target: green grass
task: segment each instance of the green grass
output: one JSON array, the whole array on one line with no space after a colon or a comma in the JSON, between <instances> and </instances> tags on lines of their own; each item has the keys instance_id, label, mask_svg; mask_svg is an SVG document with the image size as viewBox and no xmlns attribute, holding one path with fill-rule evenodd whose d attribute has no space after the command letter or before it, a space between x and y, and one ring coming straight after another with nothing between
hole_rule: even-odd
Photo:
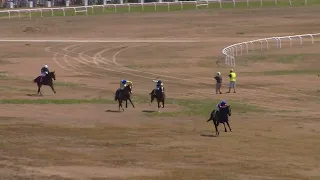
<instances>
[{"instance_id":1,"label":"green grass","mask_svg":"<svg viewBox=\"0 0 320 180\"><path fill-rule=\"evenodd\" d=\"M318 70L299 69L298 69L294 69L290 70L277 70L271 71L253 72L241 72L242 75L259 76L273 76L290 75L295 75L299 76L304 75L315 75L315 76L320 73L320 71Z\"/></svg>"},{"instance_id":2,"label":"green grass","mask_svg":"<svg viewBox=\"0 0 320 180\"><path fill-rule=\"evenodd\" d=\"M271 71L257 72L259 73L258 74L265 75L273 75L271 76L278 75L313 75L311 74L317 75L315 74L319 73L319 70L304 70L298 69L300 70L293 69L295 70L279 70ZM255 73L253 74L257 74L258 73Z\"/></svg>"},{"instance_id":3,"label":"green grass","mask_svg":"<svg viewBox=\"0 0 320 180\"><path fill-rule=\"evenodd\" d=\"M97 104L108 103L106 104L114 103L114 101L113 100L105 99L101 99L95 98L97 99L2 99L0 100L0 104Z\"/></svg>"},{"instance_id":4,"label":"green grass","mask_svg":"<svg viewBox=\"0 0 320 180\"><path fill-rule=\"evenodd\" d=\"M259 53L261 54L257 54L245 56L241 59L241 62L246 64L250 63L265 62L272 62L286 64L293 64L302 62L305 63L318 57L318 54L316 53L309 53L289 54L280 54L282 55L276 54L267 54L271 52L262 52Z\"/></svg>"},{"instance_id":5,"label":"green grass","mask_svg":"<svg viewBox=\"0 0 320 180\"><path fill-rule=\"evenodd\" d=\"M68 82L60 82L58 81L53 83L55 84L53 85L58 86L73 87L82 87L86 85L84 84L80 84Z\"/></svg>"},{"instance_id":6,"label":"green grass","mask_svg":"<svg viewBox=\"0 0 320 180\"><path fill-rule=\"evenodd\" d=\"M195 10L196 8L194 3L183 4L183 10L180 4L170 4L169 10L167 4L157 4L156 9L155 9L154 5L144 5L144 9L139 5L131 5L129 10L129 6L125 5L122 6L118 5L117 8L117 13L124 13L141 12L145 13L158 12L177 11L186 10ZM89 7L88 11L88 15L96 15L115 12L113 6L103 7L93 7L93 13ZM263 2L262 8L269 7L285 7L289 6L289 0L283 1L278 1L277 5L272 1L268 0ZM248 6L246 2L236 2L235 8L260 8L261 6L260 1L254 1L248 3ZM221 4L223 9L234 8L234 4L229 2L225 2ZM296 0L298 1L292 0L292 6L304 6L304 0ZM219 3L209 3L209 9L220 9ZM307 6L320 4L320 0L308 0ZM75 16L74 10L70 9L65 11L65 16ZM52 16L51 11L43 11L43 17L48 17ZM63 11L58 11L54 11L54 16L64 16ZM32 12L32 17L40 17L42 13L38 12ZM29 13L21 13L21 17L29 17ZM7 13L0 13L0 16L7 16ZM208 9L204 6L200 6L199 9ZM12 16L17 16L19 13L12 13ZM85 13L79 13L76 15L85 15Z\"/></svg>"},{"instance_id":7,"label":"green grass","mask_svg":"<svg viewBox=\"0 0 320 180\"><path fill-rule=\"evenodd\" d=\"M165 116L169 117L184 116L203 116L207 117L211 111L215 108L215 106L220 100L206 100L198 99L200 100L188 99L167 99L165 103L168 104L174 104L183 107L183 110L175 112L164 112L160 113L156 112L150 113L145 113L145 115L152 116ZM58 104L56 105L63 104L116 104L117 102L113 100L109 99L94 98L92 99L1 99L0 104ZM231 105L233 111L237 113L261 112L265 112L266 110L257 106L252 105L241 102L237 102L231 100L227 102ZM135 105L149 103L149 98L136 95L132 98Z\"/></svg>"},{"instance_id":8,"label":"green grass","mask_svg":"<svg viewBox=\"0 0 320 180\"><path fill-rule=\"evenodd\" d=\"M6 78L8 76L8 72L4 71L0 71L0 78Z\"/></svg>"},{"instance_id":9,"label":"green grass","mask_svg":"<svg viewBox=\"0 0 320 180\"><path fill-rule=\"evenodd\" d=\"M201 99L197 100L181 99L167 99L166 102L168 104L175 104L183 107L185 108L181 111L173 112L162 112L160 113L156 112L150 113L146 113L146 115L151 116L169 116L173 117L178 116L199 116L208 117L208 116L213 109L215 109L216 104L220 101L218 100L213 100L215 99L209 100ZM228 102L231 106L233 112L244 114L252 112L266 112L266 109L253 105L248 104L243 102L239 102L230 100Z\"/></svg>"},{"instance_id":10,"label":"green grass","mask_svg":"<svg viewBox=\"0 0 320 180\"><path fill-rule=\"evenodd\" d=\"M16 91L21 92L34 92L34 90L25 88L14 87L8 86L0 86L0 92L4 92L8 91L12 92Z\"/></svg>"}]
</instances>

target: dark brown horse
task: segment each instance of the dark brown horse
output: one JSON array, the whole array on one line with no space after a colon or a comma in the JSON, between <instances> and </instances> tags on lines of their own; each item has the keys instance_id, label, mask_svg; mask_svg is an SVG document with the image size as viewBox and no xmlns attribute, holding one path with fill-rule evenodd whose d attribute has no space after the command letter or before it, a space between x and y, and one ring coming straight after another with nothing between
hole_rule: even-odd
<instances>
[{"instance_id":1,"label":"dark brown horse","mask_svg":"<svg viewBox=\"0 0 320 180\"><path fill-rule=\"evenodd\" d=\"M127 100L129 100L134 109L135 107L131 99L132 89L132 84L128 84L128 86L126 86L121 92L120 89L117 90L115 94L115 101L118 100L119 106L118 104L119 110L120 112L120 106L122 109L123 112L124 110L124 108L122 106L122 102L125 101L126 101L126 109L127 107Z\"/></svg>"},{"instance_id":2,"label":"dark brown horse","mask_svg":"<svg viewBox=\"0 0 320 180\"><path fill-rule=\"evenodd\" d=\"M41 77L41 76L38 76L38 77L34 79L34 83L37 83L38 89L37 95L38 94L42 95L42 94L40 90L43 84L44 85L50 86L53 92L56 93L56 92L53 86L53 80L56 80L55 71L52 72L51 72L44 77L42 77L43 78L41 82Z\"/></svg>"},{"instance_id":3,"label":"dark brown horse","mask_svg":"<svg viewBox=\"0 0 320 180\"><path fill-rule=\"evenodd\" d=\"M226 107L219 110L221 111L216 112L216 110L213 110L210 115L209 119L206 121L208 122L212 120L215 127L216 133L216 135L220 136L218 135L220 134L218 128L218 127L220 123L223 123L225 131L226 133L227 131L225 124L226 123L231 133L232 131L232 130L229 123L229 119L228 116L231 116L231 107L229 106Z\"/></svg>"},{"instance_id":4,"label":"dark brown horse","mask_svg":"<svg viewBox=\"0 0 320 180\"><path fill-rule=\"evenodd\" d=\"M162 108L164 108L165 96L164 87L160 87L163 89L156 90L152 90L152 91L153 92L149 93L151 97L151 102L149 103L152 103L156 97L157 100L158 106L158 112L160 112L160 103L162 103Z\"/></svg>"}]
</instances>

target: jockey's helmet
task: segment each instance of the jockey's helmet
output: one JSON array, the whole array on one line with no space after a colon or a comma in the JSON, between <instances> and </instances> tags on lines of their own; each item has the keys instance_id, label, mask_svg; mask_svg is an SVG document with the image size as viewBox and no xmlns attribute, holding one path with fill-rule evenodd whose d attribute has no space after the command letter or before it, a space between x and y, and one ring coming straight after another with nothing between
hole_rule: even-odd
<instances>
[{"instance_id":1,"label":"jockey's helmet","mask_svg":"<svg viewBox=\"0 0 320 180\"><path fill-rule=\"evenodd\" d=\"M230 72L233 72L235 70L231 69L230 68Z\"/></svg>"},{"instance_id":2,"label":"jockey's helmet","mask_svg":"<svg viewBox=\"0 0 320 180\"><path fill-rule=\"evenodd\" d=\"M226 105L226 101L224 100L222 100L220 104L221 106L225 106Z\"/></svg>"},{"instance_id":3,"label":"jockey's helmet","mask_svg":"<svg viewBox=\"0 0 320 180\"><path fill-rule=\"evenodd\" d=\"M161 84L163 82L160 80L158 80L158 84Z\"/></svg>"},{"instance_id":4,"label":"jockey's helmet","mask_svg":"<svg viewBox=\"0 0 320 180\"><path fill-rule=\"evenodd\" d=\"M47 68L48 68L48 65L45 64L44 67Z\"/></svg>"},{"instance_id":5,"label":"jockey's helmet","mask_svg":"<svg viewBox=\"0 0 320 180\"><path fill-rule=\"evenodd\" d=\"M221 73L219 72L217 72L217 75L221 75Z\"/></svg>"},{"instance_id":6,"label":"jockey's helmet","mask_svg":"<svg viewBox=\"0 0 320 180\"><path fill-rule=\"evenodd\" d=\"M128 82L125 80L121 80L122 85L123 84L126 84Z\"/></svg>"}]
</instances>

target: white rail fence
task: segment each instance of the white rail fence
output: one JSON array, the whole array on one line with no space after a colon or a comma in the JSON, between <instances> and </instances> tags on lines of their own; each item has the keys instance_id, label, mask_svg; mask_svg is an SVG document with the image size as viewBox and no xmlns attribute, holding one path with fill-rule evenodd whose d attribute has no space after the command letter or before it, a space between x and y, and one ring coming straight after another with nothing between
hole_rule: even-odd
<instances>
[{"instance_id":1,"label":"white rail fence","mask_svg":"<svg viewBox=\"0 0 320 180\"><path fill-rule=\"evenodd\" d=\"M28 18L32 18L32 13L40 13L40 17L44 17L43 14L46 13L50 12L51 16L55 16L54 12L58 12L62 13L63 16L66 16L66 12L68 12L72 11L73 15L77 15L77 13L81 12L86 14L87 16L89 11L91 10L91 14L94 14L94 9L97 8L101 8L103 13L107 9L111 8L112 12L118 12L118 10L122 10L121 12L125 11L130 12L131 12L132 7L138 7L141 9L141 13L145 11L145 7L152 7L152 9L156 12L160 5L163 10L165 8L169 12L174 5L175 8L179 7L179 10L184 10L185 6L188 5L193 5L195 9L197 9L201 6L206 6L207 8L209 7L209 3L219 3L220 8L222 8L222 5L220 0L212 1L204 0L200 0L202 1L190 1L168 2L163 2L141 3L136 3L114 4L96 5L88 6L84 6L64 7L42 8L20 9L12 9L4 10L0 11L0 16L4 14L8 16L8 19L12 19L10 18L15 17L22 18L21 14L27 13ZM13 14L17 14L14 17Z\"/></svg>"},{"instance_id":2,"label":"white rail fence","mask_svg":"<svg viewBox=\"0 0 320 180\"><path fill-rule=\"evenodd\" d=\"M32 13L39 13L40 17L44 17L44 13L48 14L48 12L51 16L55 16L55 12L59 12L64 16L68 15L65 13L72 11L73 15L77 15L77 13L85 13L87 16L90 9L92 14L94 14L94 8L101 8L103 13L107 9L111 8L112 12L116 12L120 11L123 12L128 11L126 12L131 12L132 7L138 7L143 13L146 9L146 7L152 8L154 12L161 8L162 10L171 11L172 9L177 10L183 10L186 8L190 9L191 8L197 9L203 6L208 9L210 4L217 4L218 8L223 8L222 4L226 4L226 6L235 8L237 3L241 4L246 3L246 6L249 7L251 3L259 3L262 8L264 3L271 3L277 5L279 0L271 0L273 1L268 0L262 1L264 0L232 0L226 1L222 0L199 0L197 1L186 1L164 2L137 3L113 4L94 5L88 6L61 7L43 8L17 9L12 9L4 10L0 11L0 16L7 15L9 20L10 18L17 17L19 18L28 16L26 17L32 18ZM288 5L292 6L292 0L287 0ZM306 0L300 0L306 4L309 2Z\"/></svg>"},{"instance_id":3,"label":"white rail fence","mask_svg":"<svg viewBox=\"0 0 320 180\"><path fill-rule=\"evenodd\" d=\"M293 47L296 44L300 45L301 47L304 43L304 39L308 38L308 44L314 44L315 42L315 37L319 36L320 38L320 33L317 33L313 34L307 34L297 35L278 37L273 37L260 39L249 41L233 44L224 48L222 51L225 57L225 64L231 66L235 66L236 62L235 56L241 56L239 55L247 54L251 51L259 50L261 51L266 49L267 50L271 49L271 43L275 44L275 48L282 48L285 44L289 46L289 47Z\"/></svg>"}]
</instances>

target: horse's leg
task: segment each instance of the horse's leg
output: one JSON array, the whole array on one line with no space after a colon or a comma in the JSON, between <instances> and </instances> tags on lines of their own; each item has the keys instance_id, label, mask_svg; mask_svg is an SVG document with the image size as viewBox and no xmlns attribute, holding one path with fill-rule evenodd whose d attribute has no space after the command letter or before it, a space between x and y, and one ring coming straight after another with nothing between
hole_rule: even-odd
<instances>
[{"instance_id":1,"label":"horse's leg","mask_svg":"<svg viewBox=\"0 0 320 180\"><path fill-rule=\"evenodd\" d=\"M128 105L127 100L126 99L126 109Z\"/></svg>"},{"instance_id":2,"label":"horse's leg","mask_svg":"<svg viewBox=\"0 0 320 180\"><path fill-rule=\"evenodd\" d=\"M56 94L56 92L53 86L53 84L48 85L51 87L52 91Z\"/></svg>"},{"instance_id":3,"label":"horse's leg","mask_svg":"<svg viewBox=\"0 0 320 180\"><path fill-rule=\"evenodd\" d=\"M226 122L228 127L229 127L230 132L232 132L232 130L230 126L228 121Z\"/></svg>"},{"instance_id":4,"label":"horse's leg","mask_svg":"<svg viewBox=\"0 0 320 180\"><path fill-rule=\"evenodd\" d=\"M120 100L118 99L119 104L118 108L119 106L119 113L120 111L120 106L122 109L123 112L124 110L124 108L122 106L122 100Z\"/></svg>"},{"instance_id":5,"label":"horse's leg","mask_svg":"<svg viewBox=\"0 0 320 180\"><path fill-rule=\"evenodd\" d=\"M38 95L39 93L42 97L41 89L42 85L40 84L38 84Z\"/></svg>"},{"instance_id":6,"label":"horse's leg","mask_svg":"<svg viewBox=\"0 0 320 180\"><path fill-rule=\"evenodd\" d=\"M219 132L218 128L219 122L218 122L214 120L213 122L215 127L217 137L218 135L219 137Z\"/></svg>"},{"instance_id":7,"label":"horse's leg","mask_svg":"<svg viewBox=\"0 0 320 180\"><path fill-rule=\"evenodd\" d=\"M157 98L158 108L158 112L160 112L160 102Z\"/></svg>"},{"instance_id":8,"label":"horse's leg","mask_svg":"<svg viewBox=\"0 0 320 180\"><path fill-rule=\"evenodd\" d=\"M129 96L129 100L131 104L133 107L134 109L135 107L130 97Z\"/></svg>"},{"instance_id":9,"label":"horse's leg","mask_svg":"<svg viewBox=\"0 0 320 180\"><path fill-rule=\"evenodd\" d=\"M223 122L224 128L225 128L225 132L227 132L226 125L225 127L225 122Z\"/></svg>"},{"instance_id":10,"label":"horse's leg","mask_svg":"<svg viewBox=\"0 0 320 180\"><path fill-rule=\"evenodd\" d=\"M162 102L162 108L164 108L164 101L165 101L163 97Z\"/></svg>"}]
</instances>

